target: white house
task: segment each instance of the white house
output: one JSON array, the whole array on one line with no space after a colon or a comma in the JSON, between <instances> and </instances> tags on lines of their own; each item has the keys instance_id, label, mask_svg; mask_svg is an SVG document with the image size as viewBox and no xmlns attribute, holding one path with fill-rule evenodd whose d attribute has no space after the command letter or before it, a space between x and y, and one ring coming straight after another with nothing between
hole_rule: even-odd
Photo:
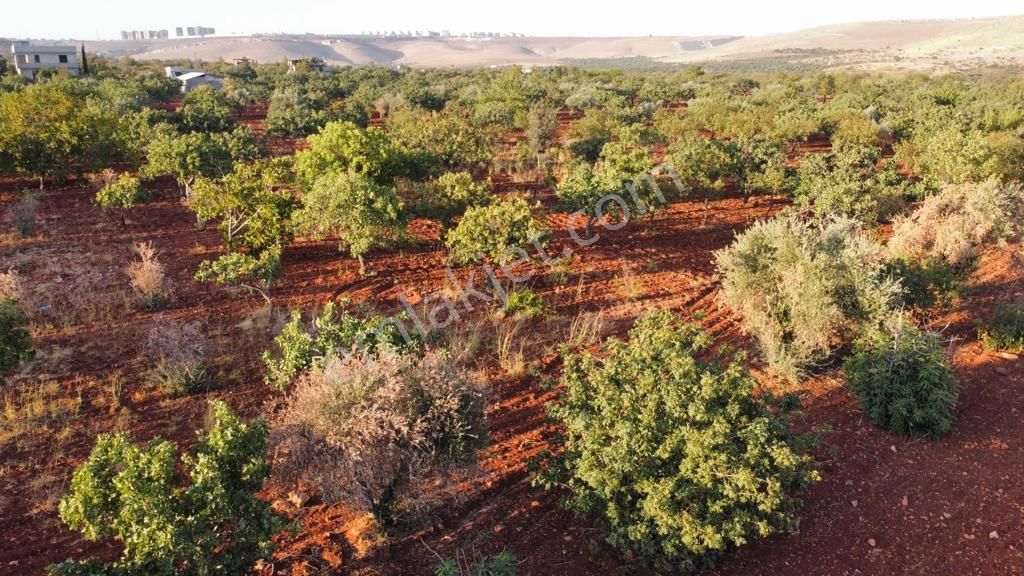
<instances>
[{"instance_id":1,"label":"white house","mask_svg":"<svg viewBox=\"0 0 1024 576\"><path fill-rule=\"evenodd\" d=\"M164 68L167 77L177 79L181 84L181 93L187 93L196 88L203 85L210 85L216 89L220 89L224 85L221 79L208 74L202 70L168 66Z\"/></svg>"},{"instance_id":2,"label":"white house","mask_svg":"<svg viewBox=\"0 0 1024 576\"><path fill-rule=\"evenodd\" d=\"M74 46L54 46L32 45L27 41L17 41L12 44L12 50L16 71L23 77L31 80L35 78L39 70L46 69L66 70L69 74L77 76L81 73L81 65L78 48Z\"/></svg>"}]
</instances>

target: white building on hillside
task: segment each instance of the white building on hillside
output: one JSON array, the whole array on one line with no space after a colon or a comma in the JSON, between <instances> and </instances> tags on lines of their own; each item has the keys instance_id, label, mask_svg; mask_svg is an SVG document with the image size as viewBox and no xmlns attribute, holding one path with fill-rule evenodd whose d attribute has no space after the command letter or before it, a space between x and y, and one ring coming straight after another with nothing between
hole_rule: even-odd
<instances>
[{"instance_id":1,"label":"white building on hillside","mask_svg":"<svg viewBox=\"0 0 1024 576\"><path fill-rule=\"evenodd\" d=\"M69 74L77 76L81 73L81 65L78 48L74 46L54 46L32 45L27 41L15 41L12 46L15 67L19 75L27 79L34 80L39 70L46 69L66 70Z\"/></svg>"}]
</instances>

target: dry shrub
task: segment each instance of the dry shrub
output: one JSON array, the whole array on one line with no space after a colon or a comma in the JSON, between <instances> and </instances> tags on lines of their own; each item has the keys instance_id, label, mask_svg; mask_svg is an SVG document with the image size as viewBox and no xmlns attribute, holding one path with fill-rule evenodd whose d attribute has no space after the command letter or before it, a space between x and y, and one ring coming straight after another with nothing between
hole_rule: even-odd
<instances>
[{"instance_id":1,"label":"dry shrub","mask_svg":"<svg viewBox=\"0 0 1024 576\"><path fill-rule=\"evenodd\" d=\"M308 483L318 487L325 501L341 501L355 508L371 512L385 525L411 520L403 512L417 509L422 487L450 479L449 473L439 474L444 468L471 458L484 441L485 431L483 391L467 372L441 353L429 351L422 357L384 352L376 360L365 357L331 358L324 367L311 369L297 383L270 435L275 475L287 485Z\"/></svg>"},{"instance_id":2,"label":"dry shrub","mask_svg":"<svg viewBox=\"0 0 1024 576\"><path fill-rule=\"evenodd\" d=\"M605 325L604 316L603 312L591 313L581 312L572 320L566 340L566 344L569 348L576 349L589 347L597 342L603 333Z\"/></svg>"},{"instance_id":3,"label":"dry shrub","mask_svg":"<svg viewBox=\"0 0 1024 576\"><path fill-rule=\"evenodd\" d=\"M159 321L151 330L147 338L146 349L149 354L156 357L157 363L151 374L152 379L164 393L174 396L178 396L200 391L209 384L209 367L210 343L200 323L194 322L185 324L171 321Z\"/></svg>"},{"instance_id":4,"label":"dry shrub","mask_svg":"<svg viewBox=\"0 0 1024 576\"><path fill-rule=\"evenodd\" d=\"M785 376L796 380L806 371L827 360L836 349L887 319L900 291L899 283L885 276L882 249L865 235L857 221L845 218L805 221L793 214L757 223L739 236L730 247L716 254L718 269L722 277L722 296L725 303L742 317L744 329L755 336L768 363Z\"/></svg>"},{"instance_id":5,"label":"dry shrub","mask_svg":"<svg viewBox=\"0 0 1024 576\"><path fill-rule=\"evenodd\" d=\"M1024 188L1017 184L1001 184L993 179L980 184L967 184L948 187L940 193L925 200L921 206L911 214L896 221L888 249L892 257L925 262L942 262L958 268L969 268L976 257L978 248L988 242L997 242L1018 234L1024 223Z\"/></svg>"},{"instance_id":6,"label":"dry shrub","mask_svg":"<svg viewBox=\"0 0 1024 576\"><path fill-rule=\"evenodd\" d=\"M38 300L46 299L47 303L42 305L45 311L51 311L61 323L67 326L91 323L99 321L114 322L119 314L125 311L129 305L128 294L111 284L117 280L116 269L113 273L94 269L85 269L78 273L71 273L58 277L59 283L41 287L43 294Z\"/></svg>"},{"instance_id":7,"label":"dry shrub","mask_svg":"<svg viewBox=\"0 0 1024 576\"><path fill-rule=\"evenodd\" d=\"M156 253L151 243L145 242L138 242L133 244L132 251L140 259L129 264L126 272L130 279L130 284L133 290L145 307L150 310L154 310L160 307L171 295L170 283L166 276L163 265L158 261Z\"/></svg>"},{"instance_id":8,"label":"dry shrub","mask_svg":"<svg viewBox=\"0 0 1024 576\"><path fill-rule=\"evenodd\" d=\"M12 269L6 272L0 273L0 300L11 299L21 302L25 302L24 292L22 285L22 281L16 270Z\"/></svg>"},{"instance_id":9,"label":"dry shrub","mask_svg":"<svg viewBox=\"0 0 1024 576\"><path fill-rule=\"evenodd\" d=\"M620 297L629 302L638 300L644 294L644 285L631 265L623 261L622 263L622 272L617 281L617 291Z\"/></svg>"},{"instance_id":10,"label":"dry shrub","mask_svg":"<svg viewBox=\"0 0 1024 576\"><path fill-rule=\"evenodd\" d=\"M8 224L14 228L20 237L31 237L35 232L35 226L40 204L39 196L36 193L26 192L19 201L10 208L7 213L5 218Z\"/></svg>"},{"instance_id":11,"label":"dry shrub","mask_svg":"<svg viewBox=\"0 0 1024 576\"><path fill-rule=\"evenodd\" d=\"M522 325L522 321L515 319L504 319L497 326L495 343L497 360L499 365L508 376L515 378L522 376L527 370L527 365L525 352L526 338L520 335L520 329Z\"/></svg>"},{"instance_id":12,"label":"dry shrub","mask_svg":"<svg viewBox=\"0 0 1024 576\"><path fill-rule=\"evenodd\" d=\"M113 323L131 307L131 296L125 283L123 273L117 263L118 255L114 252L99 250L93 252L43 247L33 247L14 253L8 265L18 269L19 300L26 314L36 324L53 327L69 327L101 321Z\"/></svg>"}]
</instances>

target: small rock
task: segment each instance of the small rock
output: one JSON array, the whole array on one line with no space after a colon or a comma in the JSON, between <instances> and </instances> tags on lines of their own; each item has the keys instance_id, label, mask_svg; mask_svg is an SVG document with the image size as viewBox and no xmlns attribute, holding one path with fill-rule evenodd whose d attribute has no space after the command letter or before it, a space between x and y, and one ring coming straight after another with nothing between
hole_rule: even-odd
<instances>
[{"instance_id":1,"label":"small rock","mask_svg":"<svg viewBox=\"0 0 1024 576\"><path fill-rule=\"evenodd\" d=\"M967 540L974 540L975 538L976 537L972 534L964 534L963 537Z\"/></svg>"},{"instance_id":2,"label":"small rock","mask_svg":"<svg viewBox=\"0 0 1024 576\"><path fill-rule=\"evenodd\" d=\"M897 449L895 445L891 445L890 448L891 452L896 453L897 453Z\"/></svg>"},{"instance_id":3,"label":"small rock","mask_svg":"<svg viewBox=\"0 0 1024 576\"><path fill-rule=\"evenodd\" d=\"M907 495L903 495L901 499L901 506L905 507L908 506L908 497Z\"/></svg>"},{"instance_id":4,"label":"small rock","mask_svg":"<svg viewBox=\"0 0 1024 576\"><path fill-rule=\"evenodd\" d=\"M572 536L568 535L567 535L563 537L563 539L564 541L569 542L573 540Z\"/></svg>"},{"instance_id":5,"label":"small rock","mask_svg":"<svg viewBox=\"0 0 1024 576\"><path fill-rule=\"evenodd\" d=\"M1015 361L1019 359L1019 356L1016 354L1005 352L1000 352L999 355L1001 358L1012 361Z\"/></svg>"},{"instance_id":6,"label":"small rock","mask_svg":"<svg viewBox=\"0 0 1024 576\"><path fill-rule=\"evenodd\" d=\"M854 509L855 508L858 506L858 500L853 500L851 501L851 505Z\"/></svg>"},{"instance_id":7,"label":"small rock","mask_svg":"<svg viewBox=\"0 0 1024 576\"><path fill-rule=\"evenodd\" d=\"M943 512L942 514L943 518L947 519L947 520L951 518L952 516L951 514L947 512Z\"/></svg>"},{"instance_id":8,"label":"small rock","mask_svg":"<svg viewBox=\"0 0 1024 576\"><path fill-rule=\"evenodd\" d=\"M876 541L874 538L870 538L867 540L867 544L871 547L874 548L876 545Z\"/></svg>"},{"instance_id":9,"label":"small rock","mask_svg":"<svg viewBox=\"0 0 1024 576\"><path fill-rule=\"evenodd\" d=\"M533 500L535 501L531 501L530 506L530 507L535 508L540 506L541 505L539 501Z\"/></svg>"},{"instance_id":10,"label":"small rock","mask_svg":"<svg viewBox=\"0 0 1024 576\"><path fill-rule=\"evenodd\" d=\"M502 524L498 524L494 526L493 530L495 533L499 533L503 531L504 530L504 526Z\"/></svg>"},{"instance_id":11,"label":"small rock","mask_svg":"<svg viewBox=\"0 0 1024 576\"><path fill-rule=\"evenodd\" d=\"M1001 367L996 367L995 372L1000 375L1005 376L1009 376L1010 372L1007 368L1000 366Z\"/></svg>"},{"instance_id":12,"label":"small rock","mask_svg":"<svg viewBox=\"0 0 1024 576\"><path fill-rule=\"evenodd\" d=\"M992 540L995 540L999 538L999 535L997 531L994 530L988 534L988 538Z\"/></svg>"}]
</instances>

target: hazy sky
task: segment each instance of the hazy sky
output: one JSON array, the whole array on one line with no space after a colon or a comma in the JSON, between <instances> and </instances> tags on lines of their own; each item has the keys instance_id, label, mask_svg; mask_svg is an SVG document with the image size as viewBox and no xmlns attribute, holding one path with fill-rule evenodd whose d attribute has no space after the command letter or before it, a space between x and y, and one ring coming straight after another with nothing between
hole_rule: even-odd
<instances>
[{"instance_id":1,"label":"hazy sky","mask_svg":"<svg viewBox=\"0 0 1024 576\"><path fill-rule=\"evenodd\" d=\"M289 0L276 2L199 0L120 0L93 2L78 0L47 0L42 4L25 0L5 1L0 16L0 37L107 39L117 38L120 29L170 29L172 37L176 26L198 25L215 27L218 33L288 32L293 33L358 33L365 30L426 30L518 32L530 35L578 35L595 36L638 35L769 34L825 24L870 20L983 17L1024 13L1022 0L977 0L954 2L947 0L790 0L750 2L733 0L683 1L628 0L623 2L575 2L552 0L510 0L503 2L459 0L419 1L414 0L370 1Z\"/></svg>"}]
</instances>

